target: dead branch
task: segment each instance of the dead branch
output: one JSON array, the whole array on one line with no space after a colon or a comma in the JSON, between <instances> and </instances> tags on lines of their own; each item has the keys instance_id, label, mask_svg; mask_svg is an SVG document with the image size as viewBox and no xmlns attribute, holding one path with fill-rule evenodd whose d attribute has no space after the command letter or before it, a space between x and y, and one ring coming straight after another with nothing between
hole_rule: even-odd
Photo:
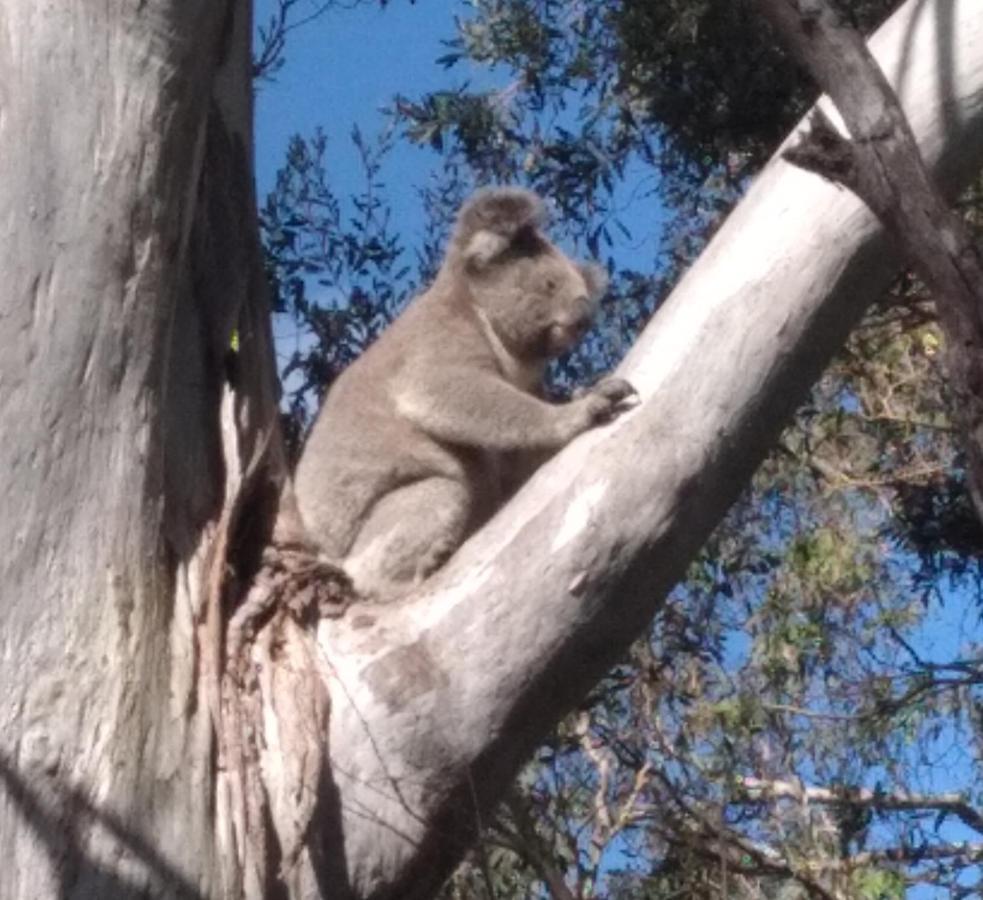
<instances>
[{"instance_id":1,"label":"dead branch","mask_svg":"<svg viewBox=\"0 0 983 900\"><path fill-rule=\"evenodd\" d=\"M886 792L864 788L839 786L831 788L808 786L792 780L745 777L740 781L750 800L792 799L801 803L812 803L826 805L845 805L895 811L914 810L931 810L953 814L968 827L983 834L983 815L959 793L926 794L897 791Z\"/></svg>"},{"instance_id":2,"label":"dead branch","mask_svg":"<svg viewBox=\"0 0 983 900\"><path fill-rule=\"evenodd\" d=\"M859 32L843 24L826 0L757 0L763 14L771 21L793 54L833 100L849 131L849 138L843 135L819 107L813 117L811 135L784 155L791 162L849 188L870 207L898 243L906 258L916 267L934 295L946 341L945 359L954 397L952 414L962 433L967 462L969 488L978 517L983 518L983 262L967 225L947 204L924 163L911 127L891 86Z\"/></svg>"}]
</instances>

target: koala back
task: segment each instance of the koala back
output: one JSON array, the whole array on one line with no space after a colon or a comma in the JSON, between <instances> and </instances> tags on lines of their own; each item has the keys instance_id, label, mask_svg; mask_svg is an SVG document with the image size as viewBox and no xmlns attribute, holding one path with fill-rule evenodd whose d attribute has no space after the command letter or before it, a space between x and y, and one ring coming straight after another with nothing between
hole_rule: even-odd
<instances>
[{"instance_id":1,"label":"koala back","mask_svg":"<svg viewBox=\"0 0 983 900\"><path fill-rule=\"evenodd\" d=\"M461 298L440 283L417 298L335 382L324 400L297 467L296 482L298 501L305 524L328 556L341 562L350 550L367 515L383 496L415 481L436 476L464 482L475 478L475 464L463 448L451 447L435 439L404 415L399 406L424 376L431 382L434 370L473 366L495 368L499 365L476 316L462 316L457 308ZM452 395L467 389L458 381L447 381L445 388Z\"/></svg>"}]
</instances>

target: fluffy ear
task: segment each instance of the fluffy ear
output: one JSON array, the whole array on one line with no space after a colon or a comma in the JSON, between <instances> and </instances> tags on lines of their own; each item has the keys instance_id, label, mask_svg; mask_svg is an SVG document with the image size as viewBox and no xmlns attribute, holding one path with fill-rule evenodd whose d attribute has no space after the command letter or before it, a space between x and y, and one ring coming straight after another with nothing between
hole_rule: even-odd
<instances>
[{"instance_id":1,"label":"fluffy ear","mask_svg":"<svg viewBox=\"0 0 983 900\"><path fill-rule=\"evenodd\" d=\"M586 283L588 292L592 300L599 300L603 295L607 289L609 282L608 273L603 267L595 263L581 263L579 266L582 276Z\"/></svg>"},{"instance_id":2,"label":"fluffy ear","mask_svg":"<svg viewBox=\"0 0 983 900\"><path fill-rule=\"evenodd\" d=\"M509 246L518 235L533 233L546 222L546 210L543 201L533 193L519 188L490 188L478 192L463 205L458 215L452 243L452 252L458 254L467 266L477 270L486 266Z\"/></svg>"},{"instance_id":3,"label":"fluffy ear","mask_svg":"<svg viewBox=\"0 0 983 900\"><path fill-rule=\"evenodd\" d=\"M487 266L509 246L509 238L487 230L480 230L473 234L468 242L460 251L467 267L474 270L480 270Z\"/></svg>"}]
</instances>

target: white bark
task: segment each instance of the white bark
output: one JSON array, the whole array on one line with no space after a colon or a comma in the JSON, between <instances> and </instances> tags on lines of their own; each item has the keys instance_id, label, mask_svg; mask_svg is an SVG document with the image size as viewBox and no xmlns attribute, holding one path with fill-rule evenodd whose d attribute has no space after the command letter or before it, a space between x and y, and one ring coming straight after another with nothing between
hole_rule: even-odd
<instances>
[{"instance_id":1,"label":"white bark","mask_svg":"<svg viewBox=\"0 0 983 900\"><path fill-rule=\"evenodd\" d=\"M207 525L222 507L223 463L218 414L225 352L237 309L255 281L256 244L249 170L249 5L241 2L190 4L161 0L139 3L5 1L0 8L0 383L0 680L0 894L4 899L220 896L222 854L216 847L212 727L199 696L199 663L193 636L199 596L197 570Z\"/></svg>"},{"instance_id":2,"label":"white bark","mask_svg":"<svg viewBox=\"0 0 983 900\"><path fill-rule=\"evenodd\" d=\"M352 609L342 621L322 623L321 642L333 671L331 728L332 770L340 798L348 872L357 896L425 898L546 728L626 651L744 485L789 415L899 264L872 216L853 195L775 158L647 329L619 371L639 389L644 405L603 431L583 437L547 466L491 524L465 546L427 592L399 609ZM908 3L875 37L877 56L901 97L926 159L951 195L979 170L983 154L983 6L940 1Z\"/></svg>"}]
</instances>

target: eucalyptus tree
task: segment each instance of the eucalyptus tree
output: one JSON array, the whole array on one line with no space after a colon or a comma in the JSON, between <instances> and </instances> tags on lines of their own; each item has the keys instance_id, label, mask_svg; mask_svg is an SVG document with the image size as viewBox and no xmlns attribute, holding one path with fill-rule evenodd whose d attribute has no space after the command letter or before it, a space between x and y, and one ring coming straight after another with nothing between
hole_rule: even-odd
<instances>
[{"instance_id":1,"label":"eucalyptus tree","mask_svg":"<svg viewBox=\"0 0 983 900\"><path fill-rule=\"evenodd\" d=\"M244 1L190 10L169 0L148 0L139 9L8 3L0 47L3 263L8 285L0 318L4 526L1 678L5 686L0 823L4 897L432 897L537 742L641 634L858 318L865 298L890 279L895 265L874 220L854 199L776 159L770 163L621 365L644 399L633 415L562 453L416 597L384 609L347 601L343 576L311 555L295 515L277 407L269 303L252 181L250 9ZM983 155L981 11L939 3L908 3L876 38L928 160L950 193L971 179ZM701 810L682 807L680 822L700 823ZM776 780L747 790L778 792Z\"/></svg>"}]
</instances>

